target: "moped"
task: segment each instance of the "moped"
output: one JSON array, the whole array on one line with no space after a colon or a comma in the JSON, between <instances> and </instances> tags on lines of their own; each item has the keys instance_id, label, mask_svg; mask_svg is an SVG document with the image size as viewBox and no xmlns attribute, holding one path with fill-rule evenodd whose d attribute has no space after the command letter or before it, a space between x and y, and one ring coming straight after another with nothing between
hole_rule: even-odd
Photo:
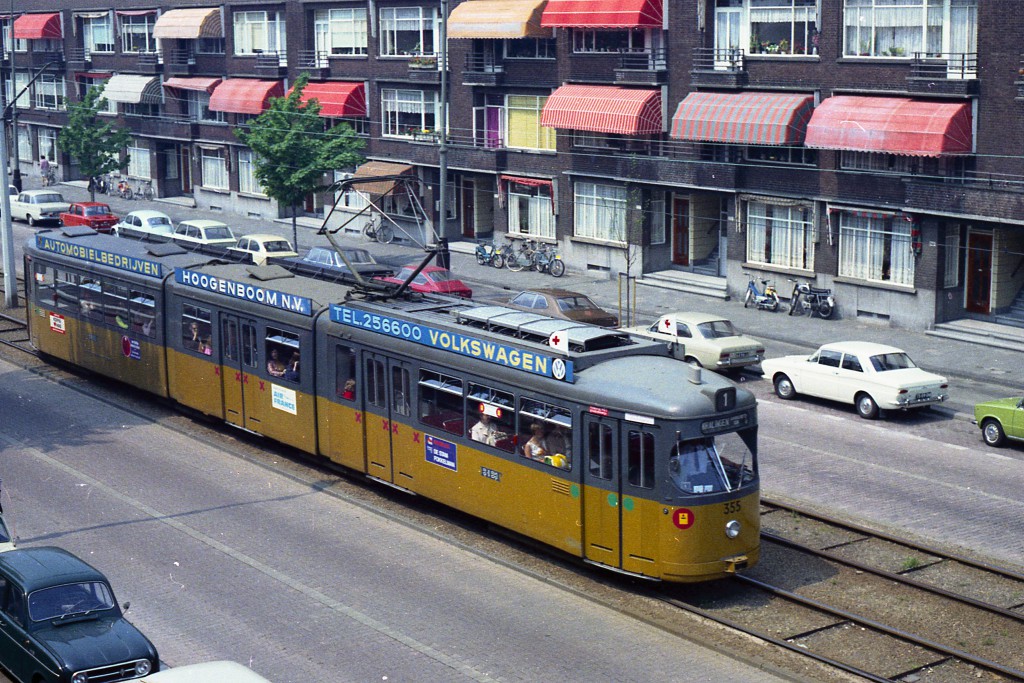
<instances>
[{"instance_id":1,"label":"moped","mask_svg":"<svg viewBox=\"0 0 1024 683\"><path fill-rule=\"evenodd\" d=\"M818 314L821 318L826 319L832 315L835 305L832 289L812 287L808 282L789 280L795 283L790 303L789 315L794 315L799 306L800 311L809 315Z\"/></svg>"},{"instance_id":2,"label":"moped","mask_svg":"<svg viewBox=\"0 0 1024 683\"><path fill-rule=\"evenodd\" d=\"M753 304L760 310L768 310L774 312L778 310L780 306L780 300L774 285L770 284L768 280L761 279L762 289L759 290L753 276L747 273L749 279L744 304L745 308Z\"/></svg>"}]
</instances>

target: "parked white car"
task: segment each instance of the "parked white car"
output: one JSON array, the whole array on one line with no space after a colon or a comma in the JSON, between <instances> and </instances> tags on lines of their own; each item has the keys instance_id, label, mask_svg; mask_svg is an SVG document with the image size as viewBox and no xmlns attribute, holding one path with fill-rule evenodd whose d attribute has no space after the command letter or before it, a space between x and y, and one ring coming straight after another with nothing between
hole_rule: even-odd
<instances>
[{"instance_id":1,"label":"parked white car","mask_svg":"<svg viewBox=\"0 0 1024 683\"><path fill-rule=\"evenodd\" d=\"M172 233L172 240L187 248L194 248L205 245L218 245L224 247L233 246L237 240L229 226L219 221L202 219L180 221Z\"/></svg>"},{"instance_id":2,"label":"parked white car","mask_svg":"<svg viewBox=\"0 0 1024 683\"><path fill-rule=\"evenodd\" d=\"M793 399L799 393L855 405L859 415L866 419L875 419L881 410L903 410L928 406L945 401L948 396L948 383L945 377L925 371L916 366L905 352L895 347L871 342L848 341L825 344L809 356L796 355L764 360L762 366L764 377L772 381L777 395L783 399Z\"/></svg>"},{"instance_id":3,"label":"parked white car","mask_svg":"<svg viewBox=\"0 0 1024 683\"><path fill-rule=\"evenodd\" d=\"M676 312L664 315L651 325L619 328L631 334L672 344L675 357L715 370L730 370L757 364L764 359L765 346L754 338L740 334L730 321L718 315L699 312Z\"/></svg>"},{"instance_id":4,"label":"parked white car","mask_svg":"<svg viewBox=\"0 0 1024 683\"><path fill-rule=\"evenodd\" d=\"M267 679L257 674L247 667L232 661L213 661L181 666L163 670L138 679L136 683L270 683Z\"/></svg>"},{"instance_id":5,"label":"parked white car","mask_svg":"<svg viewBox=\"0 0 1024 683\"><path fill-rule=\"evenodd\" d=\"M25 220L31 227L41 222L59 222L60 214L69 210L70 204L60 193L49 189L39 189L35 190L26 190L11 198L11 218Z\"/></svg>"},{"instance_id":6,"label":"parked white car","mask_svg":"<svg viewBox=\"0 0 1024 683\"><path fill-rule=\"evenodd\" d=\"M288 240L272 234L249 234L239 238L237 244L230 248L229 251L249 255L255 265L264 265L268 257L297 257L298 255Z\"/></svg>"},{"instance_id":7,"label":"parked white car","mask_svg":"<svg viewBox=\"0 0 1024 683\"><path fill-rule=\"evenodd\" d=\"M148 209L133 211L124 216L118 223L113 226L112 231L114 235L143 236L157 235L169 238L175 229L170 217L162 212Z\"/></svg>"}]
</instances>

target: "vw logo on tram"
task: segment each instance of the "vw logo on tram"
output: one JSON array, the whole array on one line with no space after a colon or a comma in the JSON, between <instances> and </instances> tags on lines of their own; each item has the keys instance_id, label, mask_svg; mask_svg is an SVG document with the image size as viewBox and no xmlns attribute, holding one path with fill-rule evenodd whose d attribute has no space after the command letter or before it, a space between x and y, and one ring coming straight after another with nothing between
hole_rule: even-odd
<instances>
[{"instance_id":1,"label":"vw logo on tram","mask_svg":"<svg viewBox=\"0 0 1024 683\"><path fill-rule=\"evenodd\" d=\"M564 360L559 358L555 358L552 363L552 373L554 378L560 380L564 380L566 376L566 368Z\"/></svg>"}]
</instances>

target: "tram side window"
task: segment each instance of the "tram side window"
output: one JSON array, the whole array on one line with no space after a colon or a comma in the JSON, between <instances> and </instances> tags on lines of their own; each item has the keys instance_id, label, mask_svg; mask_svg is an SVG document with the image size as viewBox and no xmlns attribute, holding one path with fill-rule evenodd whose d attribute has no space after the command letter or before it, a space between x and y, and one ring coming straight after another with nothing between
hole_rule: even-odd
<instances>
[{"instance_id":1,"label":"tram side window","mask_svg":"<svg viewBox=\"0 0 1024 683\"><path fill-rule=\"evenodd\" d=\"M271 376L290 382L298 382L300 378L300 342L297 334L274 328L266 327L265 351L267 360L267 371Z\"/></svg>"},{"instance_id":2,"label":"tram side window","mask_svg":"<svg viewBox=\"0 0 1024 683\"><path fill-rule=\"evenodd\" d=\"M421 422L454 434L464 434L463 403L463 383L460 379L432 371L422 370L418 384L419 388L419 417Z\"/></svg>"},{"instance_id":3,"label":"tram side window","mask_svg":"<svg viewBox=\"0 0 1024 683\"><path fill-rule=\"evenodd\" d=\"M81 315L85 318L99 321L103 320L102 288L99 279L83 276L79 283L79 298Z\"/></svg>"},{"instance_id":4,"label":"tram side window","mask_svg":"<svg viewBox=\"0 0 1024 683\"><path fill-rule=\"evenodd\" d=\"M471 425L469 434L471 439L494 447L507 452L514 452L518 441L515 428L514 398L512 394L474 383L468 385L468 417Z\"/></svg>"},{"instance_id":5,"label":"tram side window","mask_svg":"<svg viewBox=\"0 0 1024 683\"><path fill-rule=\"evenodd\" d=\"M241 347L243 365L247 367L253 368L257 367L258 361L258 337L256 325L252 322L243 322L241 325L242 330Z\"/></svg>"},{"instance_id":6,"label":"tram side window","mask_svg":"<svg viewBox=\"0 0 1024 683\"><path fill-rule=\"evenodd\" d=\"M409 401L411 385L410 373L408 369L398 366L392 367L392 401L393 411L398 414L404 416L408 416L412 413Z\"/></svg>"},{"instance_id":7,"label":"tram side window","mask_svg":"<svg viewBox=\"0 0 1024 683\"><path fill-rule=\"evenodd\" d=\"M156 336L155 298L149 293L131 289L129 303L131 332L152 338Z\"/></svg>"},{"instance_id":8,"label":"tram side window","mask_svg":"<svg viewBox=\"0 0 1024 683\"><path fill-rule=\"evenodd\" d=\"M36 263L34 269L34 300L42 304L55 307L59 307L58 293L55 269L40 263Z\"/></svg>"},{"instance_id":9,"label":"tram side window","mask_svg":"<svg viewBox=\"0 0 1024 683\"><path fill-rule=\"evenodd\" d=\"M385 365L383 361L375 358L366 358L364 378L365 384L365 396L367 403L374 406L382 409L386 407L386 382Z\"/></svg>"},{"instance_id":10,"label":"tram side window","mask_svg":"<svg viewBox=\"0 0 1024 683\"><path fill-rule=\"evenodd\" d=\"M239 359L239 344L238 323L235 319L228 317L223 317L221 327L221 349L224 359L237 362Z\"/></svg>"},{"instance_id":11,"label":"tram side window","mask_svg":"<svg viewBox=\"0 0 1024 683\"><path fill-rule=\"evenodd\" d=\"M571 469L572 463L572 417L568 410L554 405L532 399L523 398L520 400L518 437L522 456L562 469Z\"/></svg>"},{"instance_id":12,"label":"tram side window","mask_svg":"<svg viewBox=\"0 0 1024 683\"><path fill-rule=\"evenodd\" d=\"M128 290L126 286L105 280L102 284L102 296L103 308L105 315L104 319L107 324L115 326L120 330L127 331L129 327L128 294Z\"/></svg>"},{"instance_id":13,"label":"tram side window","mask_svg":"<svg viewBox=\"0 0 1024 683\"><path fill-rule=\"evenodd\" d=\"M608 480L612 479L613 473L613 445L612 430L610 426L598 423L589 423L588 428L587 441L589 469L591 475L597 478Z\"/></svg>"},{"instance_id":14,"label":"tram side window","mask_svg":"<svg viewBox=\"0 0 1024 683\"><path fill-rule=\"evenodd\" d=\"M628 434L629 451L628 456L628 480L631 485L643 488L653 488L655 479L654 472L655 441L653 433L631 430Z\"/></svg>"},{"instance_id":15,"label":"tram side window","mask_svg":"<svg viewBox=\"0 0 1024 683\"><path fill-rule=\"evenodd\" d=\"M182 308L182 335L184 348L201 354L212 355L210 344L212 327L211 322L211 310L191 304L184 304Z\"/></svg>"},{"instance_id":16,"label":"tram side window","mask_svg":"<svg viewBox=\"0 0 1024 683\"><path fill-rule=\"evenodd\" d=\"M335 376L336 396L348 401L354 401L356 397L357 386L356 379L356 355L354 349L343 345L337 345L335 351Z\"/></svg>"}]
</instances>

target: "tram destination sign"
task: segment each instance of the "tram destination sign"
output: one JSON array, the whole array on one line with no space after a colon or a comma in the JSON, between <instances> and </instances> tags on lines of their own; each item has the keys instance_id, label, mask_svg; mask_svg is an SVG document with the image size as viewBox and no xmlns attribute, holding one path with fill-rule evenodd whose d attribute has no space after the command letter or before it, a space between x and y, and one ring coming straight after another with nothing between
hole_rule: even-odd
<instances>
[{"instance_id":1,"label":"tram destination sign","mask_svg":"<svg viewBox=\"0 0 1024 683\"><path fill-rule=\"evenodd\" d=\"M331 320L336 323L369 331L525 372L572 383L574 379L572 361L464 334L332 303L330 311Z\"/></svg>"},{"instance_id":2,"label":"tram destination sign","mask_svg":"<svg viewBox=\"0 0 1024 683\"><path fill-rule=\"evenodd\" d=\"M161 264L150 260L119 254L50 237L39 235L36 241L36 245L40 250L83 261L114 268L137 274L155 278L163 278L163 268Z\"/></svg>"},{"instance_id":3,"label":"tram destination sign","mask_svg":"<svg viewBox=\"0 0 1024 683\"><path fill-rule=\"evenodd\" d=\"M286 293L246 283L229 280L189 269L179 269L175 271L176 283L203 290L307 316L312 316L312 302L310 298Z\"/></svg>"}]
</instances>

